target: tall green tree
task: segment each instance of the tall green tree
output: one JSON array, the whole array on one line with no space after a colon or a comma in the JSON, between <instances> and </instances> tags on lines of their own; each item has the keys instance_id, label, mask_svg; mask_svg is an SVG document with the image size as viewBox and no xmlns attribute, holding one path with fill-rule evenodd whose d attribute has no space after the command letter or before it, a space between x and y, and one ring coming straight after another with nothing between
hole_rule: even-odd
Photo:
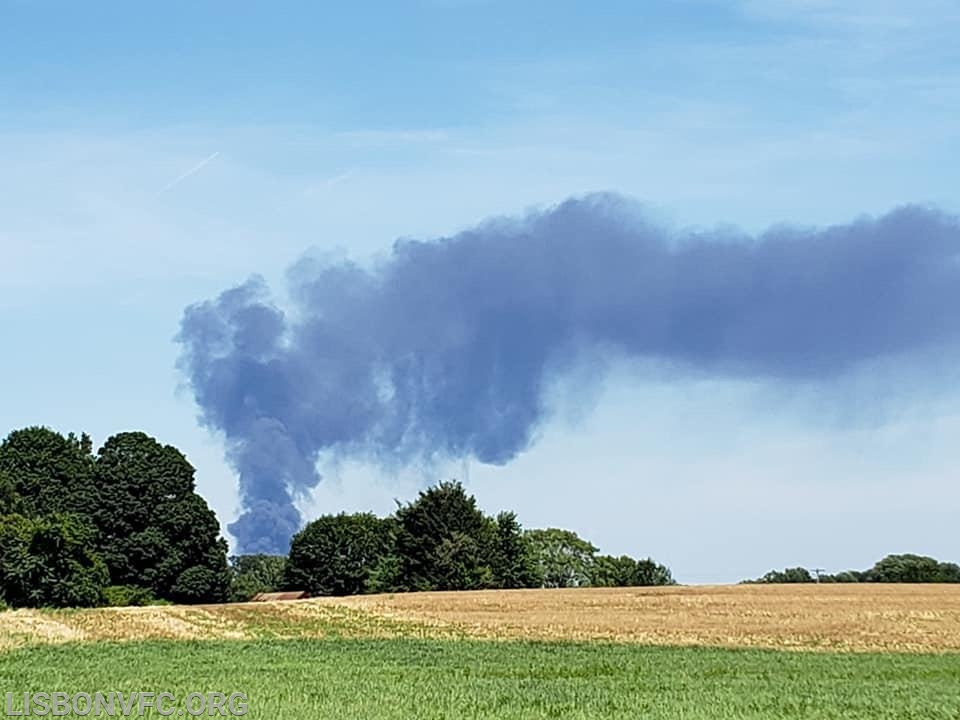
<instances>
[{"instance_id":1,"label":"tall green tree","mask_svg":"<svg viewBox=\"0 0 960 720\"><path fill-rule=\"evenodd\" d=\"M96 530L80 516L69 514L58 514L34 517L16 514L0 517L0 599L12 607L80 607L101 605L104 601L104 591L110 577L106 566L92 548Z\"/></svg>"},{"instance_id":2,"label":"tall green tree","mask_svg":"<svg viewBox=\"0 0 960 720\"><path fill-rule=\"evenodd\" d=\"M467 494L460 482L451 481L439 484L420 493L415 501L399 508L396 513L397 531L396 545L400 568L399 576L402 590L456 590L486 588L496 586L492 560L496 539L496 523L479 509L475 498Z\"/></svg>"},{"instance_id":3,"label":"tall green tree","mask_svg":"<svg viewBox=\"0 0 960 720\"><path fill-rule=\"evenodd\" d=\"M597 548L571 531L553 528L526 531L526 536L543 586L550 588L588 586L591 582Z\"/></svg>"},{"instance_id":4,"label":"tall green tree","mask_svg":"<svg viewBox=\"0 0 960 720\"><path fill-rule=\"evenodd\" d=\"M87 516L100 499L94 480L94 463L89 451L89 437L85 435L79 440L72 435L66 437L50 429L42 427L30 427L10 433L0 445L0 475L5 476L19 499L19 508L26 516L37 516L58 513L75 513Z\"/></svg>"},{"instance_id":5,"label":"tall green tree","mask_svg":"<svg viewBox=\"0 0 960 720\"><path fill-rule=\"evenodd\" d=\"M230 585L226 558L227 544L220 536L220 527L212 510L195 491L194 469L180 451L170 445L163 445L140 431L115 435L108 439L96 457L95 475L101 497L92 515L99 531L100 551L110 571L111 584L146 587L158 597L179 602L214 602L226 599Z\"/></svg>"},{"instance_id":6,"label":"tall green tree","mask_svg":"<svg viewBox=\"0 0 960 720\"><path fill-rule=\"evenodd\" d=\"M503 511L496 517L496 535L492 561L492 570L496 587L505 589L539 587L541 581L529 543L514 512Z\"/></svg>"},{"instance_id":7,"label":"tall green tree","mask_svg":"<svg viewBox=\"0 0 960 720\"><path fill-rule=\"evenodd\" d=\"M284 573L283 586L289 589L305 590L314 595L332 595L337 596L359 594L367 591L371 576L381 563L393 550L391 521L378 518L370 513L345 514L320 516L293 537Z\"/></svg>"}]
</instances>

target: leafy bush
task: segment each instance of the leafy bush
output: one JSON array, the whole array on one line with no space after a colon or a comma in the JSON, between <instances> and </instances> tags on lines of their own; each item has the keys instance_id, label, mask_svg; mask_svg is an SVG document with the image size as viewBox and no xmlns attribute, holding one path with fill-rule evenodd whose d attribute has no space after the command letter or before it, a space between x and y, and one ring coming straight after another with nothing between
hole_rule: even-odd
<instances>
[{"instance_id":1,"label":"leafy bush","mask_svg":"<svg viewBox=\"0 0 960 720\"><path fill-rule=\"evenodd\" d=\"M188 604L215 601L223 597L226 593L224 586L228 581L225 573L216 571L208 567L200 565L195 565L184 570L178 577L176 582L170 590L167 598L178 603Z\"/></svg>"},{"instance_id":2,"label":"leafy bush","mask_svg":"<svg viewBox=\"0 0 960 720\"><path fill-rule=\"evenodd\" d=\"M10 605L16 607L86 607L102 605L104 600L103 592L109 577L106 565L93 550L94 529L83 518L69 514L61 514L44 517L28 517L16 514L0 517L0 596Z\"/></svg>"},{"instance_id":3,"label":"leafy bush","mask_svg":"<svg viewBox=\"0 0 960 720\"><path fill-rule=\"evenodd\" d=\"M130 606L146 606L158 604L158 600L149 589L136 586L128 586L120 585L118 586L109 586L104 591L105 600L107 605L115 607Z\"/></svg>"}]
</instances>

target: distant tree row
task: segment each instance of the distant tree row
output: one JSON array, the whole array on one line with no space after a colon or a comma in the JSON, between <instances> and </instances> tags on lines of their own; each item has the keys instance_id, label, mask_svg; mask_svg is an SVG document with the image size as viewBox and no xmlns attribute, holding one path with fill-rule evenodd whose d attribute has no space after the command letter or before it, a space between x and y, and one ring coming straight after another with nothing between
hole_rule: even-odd
<instances>
[{"instance_id":1,"label":"distant tree row","mask_svg":"<svg viewBox=\"0 0 960 720\"><path fill-rule=\"evenodd\" d=\"M759 579L743 581L747 583L774 584L804 583L960 583L960 565L948 562L942 562L930 557L911 554L888 555L871 568L863 571L852 570L833 574L821 574L817 575L802 567L787 568L781 571L771 571Z\"/></svg>"},{"instance_id":2,"label":"distant tree row","mask_svg":"<svg viewBox=\"0 0 960 720\"><path fill-rule=\"evenodd\" d=\"M180 451L139 432L122 433L109 438L95 454L90 436L62 435L40 426L14 431L0 443L0 603L15 607L90 606L109 604L142 604L159 600L188 603L221 601L227 598L230 583L226 542L221 538L218 520L203 498L195 492L194 469Z\"/></svg>"},{"instance_id":3,"label":"distant tree row","mask_svg":"<svg viewBox=\"0 0 960 720\"><path fill-rule=\"evenodd\" d=\"M673 585L670 570L649 560L597 555L597 548L570 531L555 529L523 531L513 512L503 512L493 518L484 514L459 482L445 482L421 492L415 501L398 507L393 516L381 518L369 513L325 515L310 523L292 539L289 556L241 556L232 559L234 600L245 600L255 593L281 589L303 590L315 595L346 595L381 592L595 586Z\"/></svg>"}]
</instances>

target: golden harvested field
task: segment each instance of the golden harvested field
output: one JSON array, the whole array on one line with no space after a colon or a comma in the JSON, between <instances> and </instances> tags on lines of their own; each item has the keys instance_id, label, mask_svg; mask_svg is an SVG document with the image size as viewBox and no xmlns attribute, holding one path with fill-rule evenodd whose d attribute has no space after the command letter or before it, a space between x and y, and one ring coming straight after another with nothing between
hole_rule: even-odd
<instances>
[{"instance_id":1,"label":"golden harvested field","mask_svg":"<svg viewBox=\"0 0 960 720\"><path fill-rule=\"evenodd\" d=\"M364 610L390 619L453 625L470 635L491 638L590 640L594 639L661 645L745 646L784 649L814 649L860 651L960 651L960 585L870 585L703 586L658 588L550 590L412 594L389 596L362 596L337 600L338 605Z\"/></svg>"},{"instance_id":2,"label":"golden harvested field","mask_svg":"<svg viewBox=\"0 0 960 720\"><path fill-rule=\"evenodd\" d=\"M735 586L611 589L537 590L401 594L269 603L187 607L120 608L66 611L21 611L0 613L0 649L24 645L79 640L171 638L176 639L231 639L319 637L401 637L563 640L596 640L659 645L741 646L805 650L933 652L960 651L960 585L845 585Z\"/></svg>"}]
</instances>

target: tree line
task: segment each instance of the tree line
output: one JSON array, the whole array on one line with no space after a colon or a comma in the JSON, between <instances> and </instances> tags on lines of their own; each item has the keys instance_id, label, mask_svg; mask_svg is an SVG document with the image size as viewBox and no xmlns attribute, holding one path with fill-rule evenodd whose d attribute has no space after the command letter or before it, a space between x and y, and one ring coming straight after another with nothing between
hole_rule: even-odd
<instances>
[{"instance_id":1,"label":"tree line","mask_svg":"<svg viewBox=\"0 0 960 720\"><path fill-rule=\"evenodd\" d=\"M215 513L195 490L195 470L179 450L138 431L112 435L96 453L89 435L63 435L42 426L13 431L0 444L0 607L67 607L244 601L257 593L288 589L323 595L467 589L655 585L674 583L669 569L650 560L600 555L597 548L571 531L556 528L524 530L512 511L488 517L458 481L444 482L430 488L386 518L367 513L324 515L306 525L292 540L288 556L247 555L229 558Z\"/></svg>"},{"instance_id":2,"label":"tree line","mask_svg":"<svg viewBox=\"0 0 960 720\"><path fill-rule=\"evenodd\" d=\"M289 556L254 555L234 558L234 600L242 601L262 591L299 590L315 595L345 595L392 592L609 586L673 585L671 570L651 560L599 555L596 547L573 532L555 528L524 531L513 512L502 512L494 517L484 514L459 481L448 481L422 491L414 501L398 505L396 512L386 518L367 513L324 515L311 522L292 538Z\"/></svg>"},{"instance_id":3,"label":"tree line","mask_svg":"<svg viewBox=\"0 0 960 720\"><path fill-rule=\"evenodd\" d=\"M244 601L263 591L296 590L318 595L483 589L646 586L675 584L670 569L652 560L600 554L596 546L569 530L554 528L524 530L513 512L486 515L458 481L443 482L425 490L386 518L367 513L321 515L293 536L287 556L250 555L230 557L215 514L195 488L195 470L180 451L141 432L120 433L109 438L96 453L89 435L62 435L46 428L32 427L12 432L0 444L0 607L51 607ZM908 554L887 556L867 570L815 575L803 567L773 571L748 583L960 582L960 565Z\"/></svg>"},{"instance_id":4,"label":"tree line","mask_svg":"<svg viewBox=\"0 0 960 720\"><path fill-rule=\"evenodd\" d=\"M813 572L803 567L796 567L770 571L760 578L742 582L748 584L762 584L821 583L960 583L960 565L950 562L941 562L931 557L913 554L893 554L885 557L866 570L850 570L828 575L818 571Z\"/></svg>"}]
</instances>

